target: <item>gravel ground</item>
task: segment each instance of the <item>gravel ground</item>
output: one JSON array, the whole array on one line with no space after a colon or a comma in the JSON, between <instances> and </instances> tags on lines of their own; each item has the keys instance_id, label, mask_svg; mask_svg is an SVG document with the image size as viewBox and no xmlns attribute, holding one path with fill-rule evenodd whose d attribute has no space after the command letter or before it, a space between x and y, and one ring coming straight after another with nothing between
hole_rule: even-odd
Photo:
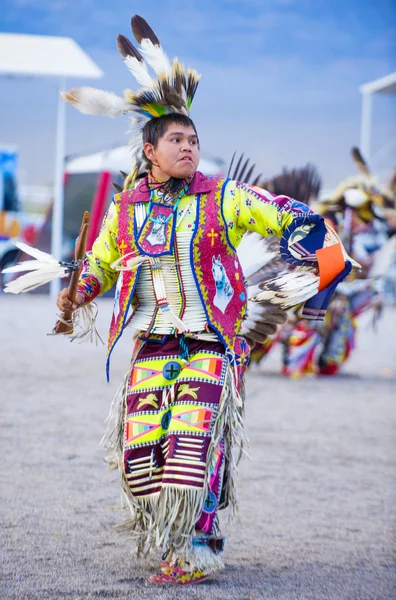
<instances>
[{"instance_id":1,"label":"gravel ground","mask_svg":"<svg viewBox=\"0 0 396 600\"><path fill-rule=\"evenodd\" d=\"M10 297L2 295L0 299L1 346L0 353L1 377L0 449L2 458L0 489L1 514L0 569L0 597L9 599L118 598L145 599L191 598L196 599L236 599L367 600L396 598L395 527L396 467L396 310L388 308L375 334L365 318L362 322L358 347L342 376L332 379L290 381L279 377L279 357L276 352L259 368L252 368L247 384L246 423L252 460L245 459L240 470L240 521L227 531L226 570L201 585L184 589L155 588L146 583L147 576L157 567L159 555L137 562L130 542L118 536L111 527L120 519L118 479L106 470L99 444L111 397L128 366L130 347L128 332L113 355L111 384L105 383L104 348L79 344L44 335L52 328L55 312L48 298L41 296ZM100 331L105 335L111 307L107 299L100 302Z\"/></svg>"}]
</instances>

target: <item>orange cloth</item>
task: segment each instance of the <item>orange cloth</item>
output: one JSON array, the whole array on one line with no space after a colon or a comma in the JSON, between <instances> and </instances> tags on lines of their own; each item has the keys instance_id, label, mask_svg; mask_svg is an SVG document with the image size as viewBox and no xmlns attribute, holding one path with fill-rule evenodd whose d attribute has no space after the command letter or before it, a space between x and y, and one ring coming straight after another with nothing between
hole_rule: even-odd
<instances>
[{"instance_id":1,"label":"orange cloth","mask_svg":"<svg viewBox=\"0 0 396 600\"><path fill-rule=\"evenodd\" d=\"M320 291L327 287L334 279L345 267L345 261L340 242L333 245L316 250L316 256L318 261L320 282L319 285L319 291Z\"/></svg>"}]
</instances>

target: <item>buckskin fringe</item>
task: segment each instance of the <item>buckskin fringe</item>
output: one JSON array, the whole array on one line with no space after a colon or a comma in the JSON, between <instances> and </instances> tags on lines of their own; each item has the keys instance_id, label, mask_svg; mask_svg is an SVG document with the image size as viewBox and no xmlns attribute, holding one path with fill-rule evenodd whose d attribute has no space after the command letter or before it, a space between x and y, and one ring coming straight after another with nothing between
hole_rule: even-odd
<instances>
[{"instance_id":1,"label":"buckskin fringe","mask_svg":"<svg viewBox=\"0 0 396 600\"><path fill-rule=\"evenodd\" d=\"M131 365L124 377L114 396L110 407L108 416L105 421L106 426L105 431L100 443L100 446L111 452L104 460L108 463L110 470L117 469L122 469L123 461L123 446L126 406L126 402L128 391L129 382L133 365L141 346L143 345L141 341L136 339L132 354Z\"/></svg>"},{"instance_id":2,"label":"buckskin fringe","mask_svg":"<svg viewBox=\"0 0 396 600\"><path fill-rule=\"evenodd\" d=\"M218 414L212 436L212 442L209 448L208 453L207 464L209 465L215 450L223 438L224 442L225 462L227 474L224 492L225 498L224 506L230 506L229 520L233 521L236 515L238 507L236 490L237 486L237 476L238 470L237 465L246 440L244 433L243 422L243 399L235 384L235 374L230 364L227 369L221 401ZM208 480L206 483L206 494Z\"/></svg>"},{"instance_id":3,"label":"buckskin fringe","mask_svg":"<svg viewBox=\"0 0 396 600\"><path fill-rule=\"evenodd\" d=\"M105 459L109 466L110 470L118 469L122 469L123 453L124 422L126 407L126 400L131 372L129 369L115 394L110 407L109 414L105 422L106 426L105 432L100 443L101 446L111 453Z\"/></svg>"},{"instance_id":4,"label":"buckskin fringe","mask_svg":"<svg viewBox=\"0 0 396 600\"><path fill-rule=\"evenodd\" d=\"M100 343L104 345L103 339L102 339L96 326L96 321L98 313L98 309L95 302L90 303L80 307L73 314L73 325L76 331L70 338L70 341L78 340L82 343L87 342L95 343L96 347Z\"/></svg>"}]
</instances>

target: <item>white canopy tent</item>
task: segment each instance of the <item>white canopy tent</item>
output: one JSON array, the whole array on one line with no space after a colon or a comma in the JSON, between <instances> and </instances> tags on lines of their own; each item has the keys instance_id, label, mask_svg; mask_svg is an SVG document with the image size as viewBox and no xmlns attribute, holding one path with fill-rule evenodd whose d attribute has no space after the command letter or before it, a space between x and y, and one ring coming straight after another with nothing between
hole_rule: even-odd
<instances>
[{"instance_id":1,"label":"white canopy tent","mask_svg":"<svg viewBox=\"0 0 396 600\"><path fill-rule=\"evenodd\" d=\"M396 94L396 72L393 73L368 83L364 84L359 88L362 95L361 133L360 148L364 157L368 160L370 160L372 121L372 102L374 94Z\"/></svg>"},{"instance_id":2,"label":"white canopy tent","mask_svg":"<svg viewBox=\"0 0 396 600\"><path fill-rule=\"evenodd\" d=\"M66 89L66 78L100 78L104 73L72 38L18 34L0 33L0 75L11 76L57 77L59 81L59 91ZM63 187L65 144L65 104L58 94L56 137L54 188L54 198L52 218L52 228L51 251L53 255L60 258L62 253L63 213ZM51 291L52 297L56 295L60 285L58 279L51 284Z\"/></svg>"},{"instance_id":3,"label":"white canopy tent","mask_svg":"<svg viewBox=\"0 0 396 600\"><path fill-rule=\"evenodd\" d=\"M129 173L131 166L131 157L128 145L123 145L108 150L74 158L67 162L65 170L68 174L97 173L104 171L108 171L112 173L119 173L120 170ZM198 169L206 175L216 175L221 174L221 168L216 161L201 159Z\"/></svg>"}]
</instances>

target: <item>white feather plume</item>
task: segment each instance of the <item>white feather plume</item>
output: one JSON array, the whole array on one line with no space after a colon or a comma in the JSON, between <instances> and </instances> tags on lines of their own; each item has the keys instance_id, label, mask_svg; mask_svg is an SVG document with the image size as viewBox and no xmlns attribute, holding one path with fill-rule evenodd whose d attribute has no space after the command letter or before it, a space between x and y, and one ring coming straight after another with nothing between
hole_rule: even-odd
<instances>
[{"instance_id":1,"label":"white feather plume","mask_svg":"<svg viewBox=\"0 0 396 600\"><path fill-rule=\"evenodd\" d=\"M8 267L2 270L2 273L16 273L36 270L40 268L45 268L48 266L52 266L52 264L50 263L34 260L29 260L10 267ZM58 264L57 261L53 264Z\"/></svg>"},{"instance_id":2,"label":"white feather plume","mask_svg":"<svg viewBox=\"0 0 396 600\"><path fill-rule=\"evenodd\" d=\"M147 62L158 76L164 73L168 75L172 72L172 67L169 58L160 45L154 44L151 40L147 38L143 38L141 41L140 48L141 53Z\"/></svg>"},{"instance_id":3,"label":"white feather plume","mask_svg":"<svg viewBox=\"0 0 396 600\"><path fill-rule=\"evenodd\" d=\"M82 87L78 88L73 88L69 91L60 93L63 99L77 108L82 114L102 115L114 118L119 116L128 112L128 108L123 98L118 96L112 92L89 87Z\"/></svg>"},{"instance_id":4,"label":"white feather plume","mask_svg":"<svg viewBox=\"0 0 396 600\"><path fill-rule=\"evenodd\" d=\"M67 267L63 266L51 255L30 246L21 241L14 244L23 252L35 258L35 260L29 260L7 268L3 269L1 273L17 273L25 271L29 272L7 283L3 292L16 294L27 292L47 283L59 277L65 276L68 272Z\"/></svg>"},{"instance_id":5,"label":"white feather plume","mask_svg":"<svg viewBox=\"0 0 396 600\"><path fill-rule=\"evenodd\" d=\"M7 283L3 292L17 294L27 292L41 286L67 274L67 269L58 263L58 266L46 264L45 267L42 263L36 270L21 276L14 280Z\"/></svg>"},{"instance_id":6,"label":"white feather plume","mask_svg":"<svg viewBox=\"0 0 396 600\"><path fill-rule=\"evenodd\" d=\"M148 71L147 66L145 62L139 61L135 56L129 55L123 60L128 69L140 85L144 87L151 87L154 85L154 81L150 75Z\"/></svg>"},{"instance_id":7,"label":"white feather plume","mask_svg":"<svg viewBox=\"0 0 396 600\"><path fill-rule=\"evenodd\" d=\"M15 246L24 253L36 259L36 260L51 264L59 264L59 261L50 254L33 247L21 241L15 241ZM20 263L21 265L32 262L31 261L27 261L24 263Z\"/></svg>"}]
</instances>

